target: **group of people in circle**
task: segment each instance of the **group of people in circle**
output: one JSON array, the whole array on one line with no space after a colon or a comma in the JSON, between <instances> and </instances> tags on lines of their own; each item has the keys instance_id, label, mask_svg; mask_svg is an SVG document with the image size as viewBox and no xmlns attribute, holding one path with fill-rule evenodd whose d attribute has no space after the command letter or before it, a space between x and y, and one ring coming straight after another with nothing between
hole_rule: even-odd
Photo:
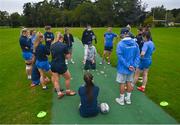
<instances>
[{"instance_id":1,"label":"group of people in circle","mask_svg":"<svg viewBox=\"0 0 180 125\"><path fill-rule=\"evenodd\" d=\"M68 63L69 59L73 65L75 63L72 57L74 39L72 34L70 32L69 28L64 29L65 33L64 35L60 32L56 32L55 37L51 30L51 26L45 26L45 33L38 32L34 29L30 29L24 28L22 29L19 41L22 52L22 55L25 61L26 67L27 78L32 81L31 87L41 84L43 90L47 90L47 83L52 82L54 86L54 89L59 99L65 96L72 96L76 95L76 92L70 88L71 74L68 69ZM131 104L131 93L133 89L139 78L140 73L143 71L142 86L138 87L137 89L143 92L145 91L149 69L152 63L152 55L155 49L154 42L153 44L149 27L140 27L138 30L138 35L135 37L131 32L131 28L129 24L128 26L120 30L120 36L112 32L112 27L108 27L107 31L104 35L104 52L102 56L103 58L99 65L104 65L106 55L108 55L108 60L107 64L110 64L110 59L113 48L113 42L115 37L120 37L121 39L117 45L116 49L116 53L118 58L117 69L117 75L116 80L120 85L119 89L120 91L120 96L114 100L121 105L127 104ZM83 77L85 84L79 88L78 92L81 101L79 109L81 116L86 117L96 116L100 112L101 108L98 104L98 99L99 87L93 83L93 76L90 72L86 72ZM82 34L82 43L84 47L84 56L83 58L84 70L96 69L96 48L93 44L93 41L97 42L96 36L93 31L89 24L85 29ZM61 77L64 77L65 81L66 90L64 91L60 86L59 82ZM51 54L51 62L48 61L48 58ZM51 80L46 74L48 73L51 77ZM42 42L45 41L45 44Z\"/></svg>"}]
</instances>

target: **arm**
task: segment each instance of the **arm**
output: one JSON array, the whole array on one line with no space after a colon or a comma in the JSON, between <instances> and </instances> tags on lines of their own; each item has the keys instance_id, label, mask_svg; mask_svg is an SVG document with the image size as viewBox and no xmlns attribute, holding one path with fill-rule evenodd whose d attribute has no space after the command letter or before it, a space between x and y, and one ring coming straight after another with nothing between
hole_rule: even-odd
<instances>
[{"instance_id":1,"label":"arm","mask_svg":"<svg viewBox=\"0 0 180 125\"><path fill-rule=\"evenodd\" d=\"M97 44L97 41L96 36L92 30L93 36L92 34L92 39L95 40L95 44Z\"/></svg>"},{"instance_id":2,"label":"arm","mask_svg":"<svg viewBox=\"0 0 180 125\"><path fill-rule=\"evenodd\" d=\"M72 34L71 35L72 42L74 42L74 38Z\"/></svg>"},{"instance_id":3,"label":"arm","mask_svg":"<svg viewBox=\"0 0 180 125\"><path fill-rule=\"evenodd\" d=\"M137 68L139 64L140 60L140 53L139 46L137 44L137 48L135 56L136 55L134 62L134 66L133 64L134 68Z\"/></svg>"},{"instance_id":4,"label":"arm","mask_svg":"<svg viewBox=\"0 0 180 125\"><path fill-rule=\"evenodd\" d=\"M147 44L145 43L144 42L141 53L141 57L143 58L148 48Z\"/></svg>"},{"instance_id":5,"label":"arm","mask_svg":"<svg viewBox=\"0 0 180 125\"><path fill-rule=\"evenodd\" d=\"M82 35L82 44L85 44L85 32L87 31L84 31Z\"/></svg>"},{"instance_id":6,"label":"arm","mask_svg":"<svg viewBox=\"0 0 180 125\"><path fill-rule=\"evenodd\" d=\"M124 48L119 44L118 44L116 52L119 60L120 60L125 67L129 68L130 64L126 62L123 56L123 50Z\"/></svg>"},{"instance_id":7,"label":"arm","mask_svg":"<svg viewBox=\"0 0 180 125\"><path fill-rule=\"evenodd\" d=\"M67 45L65 45L64 51L65 57L66 59L70 59L71 58L71 54L69 53Z\"/></svg>"}]
</instances>

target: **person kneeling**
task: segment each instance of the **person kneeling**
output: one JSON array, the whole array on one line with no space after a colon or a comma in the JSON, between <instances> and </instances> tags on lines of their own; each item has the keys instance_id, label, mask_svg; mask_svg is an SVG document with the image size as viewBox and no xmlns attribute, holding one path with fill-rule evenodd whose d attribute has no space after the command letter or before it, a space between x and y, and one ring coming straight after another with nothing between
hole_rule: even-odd
<instances>
[{"instance_id":1,"label":"person kneeling","mask_svg":"<svg viewBox=\"0 0 180 125\"><path fill-rule=\"evenodd\" d=\"M94 69L92 70L96 69L96 50L95 45L94 47L91 43L91 45L88 45L87 54L86 52L85 58L84 65L85 63L84 70Z\"/></svg>"},{"instance_id":2,"label":"person kneeling","mask_svg":"<svg viewBox=\"0 0 180 125\"><path fill-rule=\"evenodd\" d=\"M92 117L98 115L99 111L100 113L100 108L99 108L97 99L99 92L99 87L95 86L93 82L93 77L91 73L86 73L84 76L85 85L84 85L80 87L78 92L79 92L80 99L81 101L79 109L80 115L83 117Z\"/></svg>"}]
</instances>

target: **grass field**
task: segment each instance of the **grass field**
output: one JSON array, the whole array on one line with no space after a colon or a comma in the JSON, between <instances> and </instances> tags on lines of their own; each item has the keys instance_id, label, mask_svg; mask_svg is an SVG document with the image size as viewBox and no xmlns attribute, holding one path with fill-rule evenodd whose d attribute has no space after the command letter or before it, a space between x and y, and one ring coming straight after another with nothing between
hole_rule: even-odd
<instances>
[{"instance_id":1,"label":"grass field","mask_svg":"<svg viewBox=\"0 0 180 125\"><path fill-rule=\"evenodd\" d=\"M29 88L30 81L26 80L25 70L24 62L21 56L21 52L18 41L19 39L20 29L8 29L0 29L0 51L1 49L0 58L0 67L1 71L0 76L0 92L1 96L0 101L0 123L50 123L51 118L52 96L52 90L50 89L45 92L41 90L41 86L33 89ZM146 95L156 103L158 104L164 100L169 102L169 106L165 107L164 110L168 112L172 116L180 123L180 87L179 83L180 79L180 61L179 57L180 49L180 43L177 43L180 41L180 37L178 36L180 32L180 28L153 28L152 33L153 39L156 46L156 51L153 57L153 64L149 74L149 79L147 88ZM98 40L97 48L99 53L102 54L103 48L103 35L106 30L105 28L96 28L94 30ZM43 119L37 119L36 114L42 110L48 111L48 115ZM72 31L73 35L80 38L83 30L82 28L73 28ZM117 59L115 55L115 46L111 60L114 67L116 65ZM118 34L119 32L119 28L114 28L113 31ZM60 30L57 28L52 30L54 31ZM136 29L133 29L133 32L136 33ZM115 44L119 41L116 39ZM52 89L51 85L48 86ZM42 31L44 29L38 29ZM62 27L60 29L62 32Z\"/></svg>"}]
</instances>

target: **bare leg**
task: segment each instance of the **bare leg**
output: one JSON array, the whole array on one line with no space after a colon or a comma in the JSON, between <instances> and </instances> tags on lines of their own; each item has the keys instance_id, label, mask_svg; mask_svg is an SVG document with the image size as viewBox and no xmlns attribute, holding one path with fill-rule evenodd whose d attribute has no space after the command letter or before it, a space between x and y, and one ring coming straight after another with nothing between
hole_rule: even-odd
<instances>
[{"instance_id":1,"label":"bare leg","mask_svg":"<svg viewBox=\"0 0 180 125\"><path fill-rule=\"evenodd\" d=\"M120 84L120 94L124 94L125 92L125 84Z\"/></svg>"},{"instance_id":2,"label":"bare leg","mask_svg":"<svg viewBox=\"0 0 180 125\"><path fill-rule=\"evenodd\" d=\"M54 88L56 89L57 95L60 91L60 87L59 82L60 77L58 73L52 73L52 82L53 80Z\"/></svg>"},{"instance_id":3,"label":"bare leg","mask_svg":"<svg viewBox=\"0 0 180 125\"><path fill-rule=\"evenodd\" d=\"M104 60L107 52L104 50L102 58L102 63L104 63Z\"/></svg>"},{"instance_id":4,"label":"bare leg","mask_svg":"<svg viewBox=\"0 0 180 125\"><path fill-rule=\"evenodd\" d=\"M46 87L45 82L45 74L43 70L42 69L38 69L40 73L40 81L43 88Z\"/></svg>"},{"instance_id":5,"label":"bare leg","mask_svg":"<svg viewBox=\"0 0 180 125\"><path fill-rule=\"evenodd\" d=\"M133 88L133 87L131 83L132 82L127 82L127 92L130 93L132 92Z\"/></svg>"},{"instance_id":6,"label":"bare leg","mask_svg":"<svg viewBox=\"0 0 180 125\"><path fill-rule=\"evenodd\" d=\"M69 71L67 71L67 72L63 74L64 79L65 77L66 90L69 90L70 89L70 85L71 75Z\"/></svg>"},{"instance_id":7,"label":"bare leg","mask_svg":"<svg viewBox=\"0 0 180 125\"><path fill-rule=\"evenodd\" d=\"M110 62L111 58L110 60L111 56L111 52L109 50L108 55L108 60L109 64Z\"/></svg>"},{"instance_id":8,"label":"bare leg","mask_svg":"<svg viewBox=\"0 0 180 125\"><path fill-rule=\"evenodd\" d=\"M145 88L147 83L148 77L148 73L149 69L145 69L143 72L143 82L142 87Z\"/></svg>"},{"instance_id":9,"label":"bare leg","mask_svg":"<svg viewBox=\"0 0 180 125\"><path fill-rule=\"evenodd\" d=\"M135 73L134 80L134 86L137 82L140 74L140 69L137 68Z\"/></svg>"}]
</instances>

